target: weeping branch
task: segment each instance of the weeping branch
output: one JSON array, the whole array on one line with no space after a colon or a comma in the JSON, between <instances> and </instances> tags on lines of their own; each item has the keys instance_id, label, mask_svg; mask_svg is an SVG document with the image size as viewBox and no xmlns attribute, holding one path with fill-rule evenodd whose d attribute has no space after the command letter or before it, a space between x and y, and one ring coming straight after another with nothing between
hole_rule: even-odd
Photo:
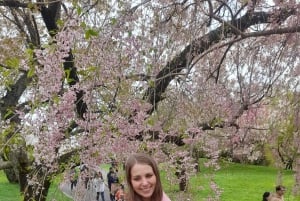
<instances>
[{"instance_id":1,"label":"weeping branch","mask_svg":"<svg viewBox=\"0 0 300 201\"><path fill-rule=\"evenodd\" d=\"M224 28L223 25L210 32L203 36L193 41L180 53L171 60L167 64L157 75L154 80L154 84L149 87L144 94L143 99L149 102L153 107L147 112L151 113L155 110L157 105L163 98L163 94L166 90L170 83L176 76L178 74L185 69L189 68L191 62L194 58L199 56L207 51L214 45L226 39L233 37L238 37L234 40L239 41L249 37L256 37L277 34L292 33L300 31L299 27L292 27L253 33L246 34L245 31L251 26L264 23L271 23L275 21L279 22L283 21L296 12L293 8L289 10L283 10L275 16L269 13L265 12L259 12L251 13L253 12L246 13L244 16L226 23L231 25ZM239 33L243 33L242 35Z\"/></svg>"}]
</instances>

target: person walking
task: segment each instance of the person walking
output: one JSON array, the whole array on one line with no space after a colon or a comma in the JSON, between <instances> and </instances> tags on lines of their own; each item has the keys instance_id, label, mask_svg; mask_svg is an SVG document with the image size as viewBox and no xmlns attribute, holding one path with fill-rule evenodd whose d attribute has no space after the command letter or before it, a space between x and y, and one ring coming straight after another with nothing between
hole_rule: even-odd
<instances>
[{"instance_id":1,"label":"person walking","mask_svg":"<svg viewBox=\"0 0 300 201\"><path fill-rule=\"evenodd\" d=\"M141 153L137 153L129 156L126 162L125 167L126 180L128 189L128 193L126 195L126 201L171 201L169 197L163 192L159 171L156 163L153 158L146 154Z\"/></svg>"},{"instance_id":2,"label":"person walking","mask_svg":"<svg viewBox=\"0 0 300 201\"><path fill-rule=\"evenodd\" d=\"M101 200L104 201L105 201L104 194L105 189L105 185L102 173L100 171L96 173L95 172L95 177L93 178L93 182L94 188L96 192L96 201L100 201L100 197L101 195Z\"/></svg>"},{"instance_id":3,"label":"person walking","mask_svg":"<svg viewBox=\"0 0 300 201\"><path fill-rule=\"evenodd\" d=\"M71 190L72 192L75 187L76 187L78 179L78 174L76 168L77 167L72 167L70 171L70 181L71 185L70 188L71 186Z\"/></svg>"},{"instance_id":4,"label":"person walking","mask_svg":"<svg viewBox=\"0 0 300 201\"><path fill-rule=\"evenodd\" d=\"M119 181L119 179L115 171L114 171L113 167L110 167L109 171L107 175L108 186L110 193L110 200L112 201L116 200L114 199L115 197L115 192L117 189Z\"/></svg>"}]
</instances>

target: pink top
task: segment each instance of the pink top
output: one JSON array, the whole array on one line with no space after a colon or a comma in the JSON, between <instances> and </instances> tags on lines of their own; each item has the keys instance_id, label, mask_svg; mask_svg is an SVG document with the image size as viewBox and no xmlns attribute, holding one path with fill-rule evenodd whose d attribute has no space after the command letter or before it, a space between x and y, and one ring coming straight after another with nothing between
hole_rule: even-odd
<instances>
[{"instance_id":1,"label":"pink top","mask_svg":"<svg viewBox=\"0 0 300 201\"><path fill-rule=\"evenodd\" d=\"M171 201L169 197L163 192L163 194L162 201Z\"/></svg>"}]
</instances>

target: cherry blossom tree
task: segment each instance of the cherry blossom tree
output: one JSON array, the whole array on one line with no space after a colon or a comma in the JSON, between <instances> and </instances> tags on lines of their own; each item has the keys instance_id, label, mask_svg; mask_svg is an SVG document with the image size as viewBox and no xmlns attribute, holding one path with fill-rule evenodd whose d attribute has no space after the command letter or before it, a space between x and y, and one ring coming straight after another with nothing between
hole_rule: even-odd
<instances>
[{"instance_id":1,"label":"cherry blossom tree","mask_svg":"<svg viewBox=\"0 0 300 201\"><path fill-rule=\"evenodd\" d=\"M265 106L274 94L280 99L284 93L273 93L295 87L299 78L299 2L293 0L283 1L240 1L236 0L228 1L207 0L201 1L186 0L178 1L149 0L141 1L62 1L52 0L22 1L0 1L1 21L3 25L1 32L2 37L0 63L2 85L1 92L1 153L2 161L0 167L15 176L20 183L20 189L24 194L24 200L45 200L53 176L63 171L73 163L84 163L91 167L107 162L112 158L124 161L129 152L144 151L150 153L159 161L169 161L179 168L181 186L186 181L195 164L188 152L197 143L201 144L207 156L216 160L221 151L247 145L244 153L251 153L250 157L257 158L259 154L253 145L263 142L266 138L265 131L270 127L264 120L267 116Z\"/></svg>"}]
</instances>

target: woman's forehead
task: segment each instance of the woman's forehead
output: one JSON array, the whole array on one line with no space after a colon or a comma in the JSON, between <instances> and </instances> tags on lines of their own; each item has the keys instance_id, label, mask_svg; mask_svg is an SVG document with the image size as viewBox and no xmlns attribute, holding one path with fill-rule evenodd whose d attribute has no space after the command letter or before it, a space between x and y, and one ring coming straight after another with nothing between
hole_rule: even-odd
<instances>
[{"instance_id":1,"label":"woman's forehead","mask_svg":"<svg viewBox=\"0 0 300 201\"><path fill-rule=\"evenodd\" d=\"M151 166L147 164L141 164L137 163L134 165L133 166L131 170L131 174L132 176L137 175L141 175L151 173L153 173L153 170Z\"/></svg>"}]
</instances>

